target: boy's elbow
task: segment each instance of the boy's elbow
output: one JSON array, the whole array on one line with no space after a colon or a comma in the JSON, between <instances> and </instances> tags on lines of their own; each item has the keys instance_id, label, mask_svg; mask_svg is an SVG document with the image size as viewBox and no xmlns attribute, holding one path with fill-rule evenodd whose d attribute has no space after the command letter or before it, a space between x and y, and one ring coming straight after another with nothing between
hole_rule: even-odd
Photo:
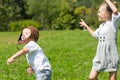
<instances>
[{"instance_id":1,"label":"boy's elbow","mask_svg":"<svg viewBox=\"0 0 120 80\"><path fill-rule=\"evenodd\" d=\"M24 52L22 53L28 53L28 49L26 48L25 47L22 51Z\"/></svg>"}]
</instances>

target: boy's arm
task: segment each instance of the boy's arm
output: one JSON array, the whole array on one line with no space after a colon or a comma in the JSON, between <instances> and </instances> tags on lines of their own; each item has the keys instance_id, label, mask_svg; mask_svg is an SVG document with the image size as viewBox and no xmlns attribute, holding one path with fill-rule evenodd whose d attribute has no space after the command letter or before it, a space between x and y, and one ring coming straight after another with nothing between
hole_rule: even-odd
<instances>
[{"instance_id":1,"label":"boy's arm","mask_svg":"<svg viewBox=\"0 0 120 80\"><path fill-rule=\"evenodd\" d=\"M15 60L14 59L22 55L23 54L27 53L28 51L28 49L27 48L23 48L23 49L19 51L8 59L7 62L7 64L11 63Z\"/></svg>"},{"instance_id":2,"label":"boy's arm","mask_svg":"<svg viewBox=\"0 0 120 80\"><path fill-rule=\"evenodd\" d=\"M113 14L118 15L118 10L116 6L109 0L105 0L105 1L109 6L112 10L113 12Z\"/></svg>"},{"instance_id":3,"label":"boy's arm","mask_svg":"<svg viewBox=\"0 0 120 80\"><path fill-rule=\"evenodd\" d=\"M34 72L31 66L30 65L27 69L27 73L30 74L32 74Z\"/></svg>"}]
</instances>

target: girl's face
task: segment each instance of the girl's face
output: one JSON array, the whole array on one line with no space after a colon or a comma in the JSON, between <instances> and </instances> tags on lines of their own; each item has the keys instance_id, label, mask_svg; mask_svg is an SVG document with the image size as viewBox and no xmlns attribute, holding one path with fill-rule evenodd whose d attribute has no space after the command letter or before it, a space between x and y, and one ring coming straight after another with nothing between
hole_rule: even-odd
<instances>
[{"instance_id":1,"label":"girl's face","mask_svg":"<svg viewBox=\"0 0 120 80\"><path fill-rule=\"evenodd\" d=\"M21 39L24 40L30 37L31 33L30 29L26 28L24 29L23 30Z\"/></svg>"},{"instance_id":2,"label":"girl's face","mask_svg":"<svg viewBox=\"0 0 120 80\"><path fill-rule=\"evenodd\" d=\"M104 22L109 20L110 19L110 15L108 11L106 10L106 6L105 5L101 5L99 9L97 14L98 16L98 20L100 21L104 21Z\"/></svg>"}]
</instances>

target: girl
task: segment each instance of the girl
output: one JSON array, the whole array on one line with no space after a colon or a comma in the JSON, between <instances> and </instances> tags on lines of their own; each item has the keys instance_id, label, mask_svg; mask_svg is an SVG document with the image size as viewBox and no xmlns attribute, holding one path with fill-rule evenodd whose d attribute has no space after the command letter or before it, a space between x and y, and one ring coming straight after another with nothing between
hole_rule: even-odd
<instances>
[{"instance_id":1,"label":"girl","mask_svg":"<svg viewBox=\"0 0 120 80\"><path fill-rule=\"evenodd\" d=\"M23 29L22 33L18 41L18 44L25 44L24 48L20 50L15 54L7 60L7 64L12 63L15 59L16 58L24 54L26 54L26 58L29 64L29 68L27 68L27 71L30 75L33 71L35 73L36 79L37 80L50 80L51 78L51 67L49 62L47 58L44 54L40 46L36 43L39 37L39 31L34 27L29 26L29 27Z\"/></svg>"},{"instance_id":2,"label":"girl","mask_svg":"<svg viewBox=\"0 0 120 80\"><path fill-rule=\"evenodd\" d=\"M116 80L117 73L118 67L118 62L119 60L117 46L117 40L116 42L117 37L117 33L118 27L120 20L120 14L119 14L116 6L109 0L105 0L105 3L101 4L101 6L100 6L97 14L98 16L99 21L103 21L103 22L96 31L94 31L82 20L81 19L80 26L81 26L85 27L92 36L97 38L98 39L98 43L97 50L96 54L93 60L93 66L89 76L89 80L99 80L97 79L99 72L109 72L109 80Z\"/></svg>"}]
</instances>

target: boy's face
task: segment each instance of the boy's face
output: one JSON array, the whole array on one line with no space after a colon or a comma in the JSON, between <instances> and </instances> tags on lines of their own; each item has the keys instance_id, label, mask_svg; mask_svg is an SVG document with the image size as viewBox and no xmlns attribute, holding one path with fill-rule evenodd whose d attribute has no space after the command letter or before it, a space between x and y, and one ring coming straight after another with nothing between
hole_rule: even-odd
<instances>
[{"instance_id":1,"label":"boy's face","mask_svg":"<svg viewBox=\"0 0 120 80\"><path fill-rule=\"evenodd\" d=\"M100 6L100 7L97 14L98 16L99 21L107 21L108 20L110 15L109 16L109 12L106 10L106 6L104 5Z\"/></svg>"},{"instance_id":2,"label":"boy's face","mask_svg":"<svg viewBox=\"0 0 120 80\"><path fill-rule=\"evenodd\" d=\"M22 33L22 35L21 39L24 40L30 37L31 33L30 29L26 28L25 28Z\"/></svg>"}]
</instances>

